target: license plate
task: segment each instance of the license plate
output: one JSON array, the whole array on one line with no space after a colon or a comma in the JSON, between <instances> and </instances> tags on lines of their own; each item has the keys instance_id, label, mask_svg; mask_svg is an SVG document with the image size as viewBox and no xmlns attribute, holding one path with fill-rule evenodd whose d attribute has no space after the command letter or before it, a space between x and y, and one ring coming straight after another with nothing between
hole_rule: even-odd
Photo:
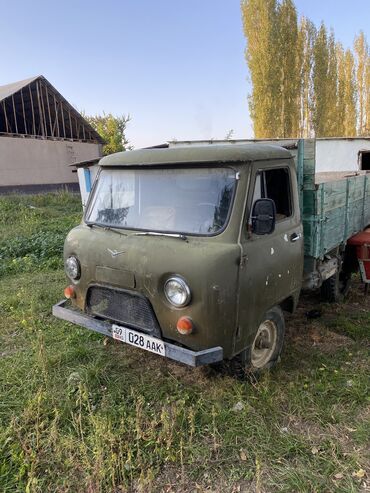
<instances>
[{"instance_id":1,"label":"license plate","mask_svg":"<svg viewBox=\"0 0 370 493\"><path fill-rule=\"evenodd\" d=\"M146 335L128 328L127 328L113 324L112 327L112 337L115 339L140 348L160 355L165 357L165 346L163 341L159 339Z\"/></svg>"}]
</instances>

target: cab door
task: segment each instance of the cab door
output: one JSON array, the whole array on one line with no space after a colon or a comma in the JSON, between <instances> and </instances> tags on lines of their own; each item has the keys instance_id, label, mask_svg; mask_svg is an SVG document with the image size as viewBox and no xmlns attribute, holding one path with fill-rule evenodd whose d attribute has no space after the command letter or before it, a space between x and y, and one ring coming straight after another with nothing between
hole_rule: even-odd
<instances>
[{"instance_id":1,"label":"cab door","mask_svg":"<svg viewBox=\"0 0 370 493\"><path fill-rule=\"evenodd\" d=\"M252 164L250 185L241 236L242 259L240 268L239 287L238 329L235 347L235 355L239 352L250 345L265 313L271 308L287 299L287 302L297 300L301 288L303 267L303 231L300 215L296 172L293 159L284 161L257 162ZM251 218L251 212L255 201L261 198L268 198L274 201L276 209L276 222L274 231L270 234L258 235L252 231Z\"/></svg>"}]
</instances>

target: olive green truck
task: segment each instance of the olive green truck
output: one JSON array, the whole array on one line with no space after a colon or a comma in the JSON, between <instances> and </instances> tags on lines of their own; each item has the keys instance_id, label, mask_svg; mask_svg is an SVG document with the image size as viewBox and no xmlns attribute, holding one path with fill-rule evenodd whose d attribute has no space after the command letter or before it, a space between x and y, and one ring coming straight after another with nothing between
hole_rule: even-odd
<instances>
[{"instance_id":1,"label":"olive green truck","mask_svg":"<svg viewBox=\"0 0 370 493\"><path fill-rule=\"evenodd\" d=\"M144 149L114 154L101 159L81 224L68 233L64 249L65 269L69 284L65 290L65 299L52 308L55 316L150 352L194 366L230 360L246 371L258 372L273 365L279 359L284 337L284 311L294 312L302 289L319 289L327 300L336 301L346 292L351 274L358 266L355 248L347 241L370 224L370 174L364 172L326 174L324 180L315 175L315 141L298 140L285 147L263 143L236 145L211 145Z\"/></svg>"}]
</instances>

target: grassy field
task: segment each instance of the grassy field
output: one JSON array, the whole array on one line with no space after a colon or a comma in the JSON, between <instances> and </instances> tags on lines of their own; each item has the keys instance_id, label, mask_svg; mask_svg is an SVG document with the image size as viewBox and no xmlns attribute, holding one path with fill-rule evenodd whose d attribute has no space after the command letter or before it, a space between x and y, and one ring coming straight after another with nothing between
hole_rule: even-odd
<instances>
[{"instance_id":1,"label":"grassy field","mask_svg":"<svg viewBox=\"0 0 370 493\"><path fill-rule=\"evenodd\" d=\"M280 365L255 383L244 382L206 368L194 370L121 344L105 341L103 337L51 317L51 306L61 299L65 282L62 269L61 254L65 232L80 221L80 198L65 194L0 198L0 492L48 492L93 493L152 492L347 492L370 491L369 445L369 369L370 295L366 299L357 280L347 302L341 305L321 305L322 317L308 319L305 313L318 307L316 295L304 296L298 312L287 318L287 335L285 348Z\"/></svg>"}]
</instances>

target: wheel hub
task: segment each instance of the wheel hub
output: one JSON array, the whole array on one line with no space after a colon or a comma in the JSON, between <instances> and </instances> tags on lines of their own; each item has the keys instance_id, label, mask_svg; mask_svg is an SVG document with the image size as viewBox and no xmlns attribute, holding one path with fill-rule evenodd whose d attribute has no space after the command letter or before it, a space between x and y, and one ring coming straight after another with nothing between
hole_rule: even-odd
<instances>
[{"instance_id":1,"label":"wheel hub","mask_svg":"<svg viewBox=\"0 0 370 493\"><path fill-rule=\"evenodd\" d=\"M277 328L275 324L272 320L265 320L259 327L255 338L252 346L251 357L251 361L253 366L257 368L263 368L270 360L275 351L277 340Z\"/></svg>"}]
</instances>

